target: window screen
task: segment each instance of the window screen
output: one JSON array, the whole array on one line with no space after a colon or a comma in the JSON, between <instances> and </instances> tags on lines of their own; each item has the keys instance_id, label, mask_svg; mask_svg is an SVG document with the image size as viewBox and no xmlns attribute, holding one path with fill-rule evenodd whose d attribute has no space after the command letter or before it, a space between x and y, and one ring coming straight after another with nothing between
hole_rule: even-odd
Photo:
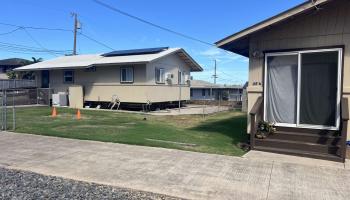
<instances>
[{"instance_id":1,"label":"window screen","mask_svg":"<svg viewBox=\"0 0 350 200\"><path fill-rule=\"evenodd\" d=\"M133 82L134 80L134 76L133 72L134 72L132 67L122 67L121 70L121 82L128 83Z\"/></svg>"},{"instance_id":2,"label":"window screen","mask_svg":"<svg viewBox=\"0 0 350 200\"><path fill-rule=\"evenodd\" d=\"M159 83L165 83L165 72L163 68L156 68L155 79L156 77L156 82Z\"/></svg>"},{"instance_id":3,"label":"window screen","mask_svg":"<svg viewBox=\"0 0 350 200\"><path fill-rule=\"evenodd\" d=\"M333 51L330 52L305 53L301 54L301 63L300 108L300 124L307 124L329 126L336 126L336 113L337 95L338 51Z\"/></svg>"},{"instance_id":4,"label":"window screen","mask_svg":"<svg viewBox=\"0 0 350 200\"><path fill-rule=\"evenodd\" d=\"M297 91L298 69L298 55L283 55L281 56L271 56L267 57L267 76L266 99L266 117L269 122L284 123L296 124L297 115Z\"/></svg>"}]
</instances>

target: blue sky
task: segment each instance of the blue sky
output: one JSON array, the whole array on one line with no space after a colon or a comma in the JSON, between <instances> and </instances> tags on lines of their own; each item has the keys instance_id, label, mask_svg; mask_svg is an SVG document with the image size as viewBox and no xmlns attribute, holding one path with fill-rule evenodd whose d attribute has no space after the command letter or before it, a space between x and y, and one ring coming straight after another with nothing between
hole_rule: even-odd
<instances>
[{"instance_id":1,"label":"blue sky","mask_svg":"<svg viewBox=\"0 0 350 200\"><path fill-rule=\"evenodd\" d=\"M82 25L83 33L116 49L125 49L155 47L161 46L182 47L203 66L205 72L193 73L194 78L212 82L214 59L217 59L218 75L218 82L225 84L243 84L248 78L248 59L237 55L229 54L212 47L168 33L126 17L100 6L91 0L2 0L2 11L0 15L0 23L7 23L27 26L72 29L74 21L69 12L77 12ZM207 42L213 43L240 30L303 2L303 0L290 0L286 1L276 0L218 0L214 1L182 0L173 1L155 0L142 1L138 0L100 0L117 8L154 23L191 36ZM22 29L9 34L3 35L1 34L14 30L14 27L0 25L0 42L30 46L40 48L41 45L47 49L62 50L71 50L73 45L73 35L69 32L38 30L27 30L32 36L40 45L33 41ZM110 50L79 35L78 40L78 54L109 52ZM55 57L51 54L45 53L30 54L9 52L5 48L0 48L0 58L19 57L25 58L40 57L45 60Z\"/></svg>"}]
</instances>

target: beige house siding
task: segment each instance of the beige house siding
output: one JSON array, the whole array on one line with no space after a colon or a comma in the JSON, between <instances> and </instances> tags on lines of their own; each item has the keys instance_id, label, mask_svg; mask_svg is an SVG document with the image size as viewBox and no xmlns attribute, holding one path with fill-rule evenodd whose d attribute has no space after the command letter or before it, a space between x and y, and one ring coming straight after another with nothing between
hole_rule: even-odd
<instances>
[{"instance_id":1,"label":"beige house siding","mask_svg":"<svg viewBox=\"0 0 350 200\"><path fill-rule=\"evenodd\" d=\"M152 63L135 65L126 65L118 66L114 65L104 66L97 66L95 72L87 72L82 69L74 69L74 84L67 84L63 82L63 70L50 70L50 88L52 88L54 93L61 92L68 92L69 86L75 85L79 85L83 86L84 92L84 101L111 101L113 95L117 95L121 102L136 103L145 103L149 101L153 103L173 101L184 100L190 100L190 89L187 84L181 85L181 94L178 82L178 68L186 74L190 76L190 68L179 58L175 54L160 59ZM172 84L156 84L155 79L155 67L164 68L166 73L172 73L174 76ZM134 83L120 83L120 67L132 66L134 70ZM38 70L37 74L39 86L41 83L41 72Z\"/></svg>"},{"instance_id":2,"label":"beige house siding","mask_svg":"<svg viewBox=\"0 0 350 200\"><path fill-rule=\"evenodd\" d=\"M306 16L299 16L288 22L278 25L272 27L266 31L254 34L250 38L250 52L262 52L272 50L301 49L299 48L315 48L344 45L344 50L343 55L344 59L343 72L343 97L350 97L350 28L350 1L342 0L332 2L327 8L318 10L317 13L310 14ZM263 92L263 81L264 57L254 58L250 54L249 70L248 103L248 111L250 110L259 96L262 96ZM250 126L248 122L248 133ZM348 134L348 139L350 139L350 134Z\"/></svg>"},{"instance_id":3,"label":"beige house siding","mask_svg":"<svg viewBox=\"0 0 350 200\"><path fill-rule=\"evenodd\" d=\"M158 68L164 68L166 74L168 73L173 74L172 85L177 85L178 83L178 72L181 71L186 75L189 76L190 74L190 69L184 61L179 58L176 54L172 54L172 55L167 56L148 64L147 67L147 83L151 84L155 84L155 69Z\"/></svg>"}]
</instances>

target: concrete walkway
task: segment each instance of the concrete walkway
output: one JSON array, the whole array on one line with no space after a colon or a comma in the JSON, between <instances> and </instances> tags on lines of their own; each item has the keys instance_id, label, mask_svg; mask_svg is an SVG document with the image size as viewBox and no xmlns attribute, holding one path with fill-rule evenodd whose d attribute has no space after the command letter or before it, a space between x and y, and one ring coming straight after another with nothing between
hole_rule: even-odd
<instances>
[{"instance_id":1,"label":"concrete walkway","mask_svg":"<svg viewBox=\"0 0 350 200\"><path fill-rule=\"evenodd\" d=\"M342 168L329 166L307 165L293 163L265 160L252 157L244 158L206 154L165 149L117 144L77 140L22 134L0 132L0 165L5 167L31 171L43 174L128 188L164 194L179 197L193 199L298 199L349 199L350 193L350 170Z\"/></svg>"}]
</instances>

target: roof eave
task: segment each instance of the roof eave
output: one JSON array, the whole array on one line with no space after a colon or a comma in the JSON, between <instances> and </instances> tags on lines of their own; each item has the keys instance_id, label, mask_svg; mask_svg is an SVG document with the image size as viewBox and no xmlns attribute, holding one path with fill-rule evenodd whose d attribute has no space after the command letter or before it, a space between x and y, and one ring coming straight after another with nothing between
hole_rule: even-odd
<instances>
[{"instance_id":1,"label":"roof eave","mask_svg":"<svg viewBox=\"0 0 350 200\"><path fill-rule=\"evenodd\" d=\"M286 20L290 18L303 13L323 4L324 4L329 2L333 0L317 0L316 2L308 1L298 5L279 14L265 20L247 28L234 34L224 38L224 39L220 40L215 43L217 47L225 49L244 56L249 56L249 53L247 54L248 51L242 52L243 51L233 47L229 48L231 47L229 46L238 41L243 40L249 41L249 36L252 34L262 30L276 24ZM246 46L249 47L249 43L247 43Z\"/></svg>"},{"instance_id":2,"label":"roof eave","mask_svg":"<svg viewBox=\"0 0 350 200\"><path fill-rule=\"evenodd\" d=\"M160 57L154 59L149 62L154 62L166 56L174 54L181 52L181 53L185 54L185 56L189 59L191 63L190 68L191 66L191 72L199 72L203 71L203 69L189 54L182 48L178 48L178 49L167 54Z\"/></svg>"}]
</instances>

